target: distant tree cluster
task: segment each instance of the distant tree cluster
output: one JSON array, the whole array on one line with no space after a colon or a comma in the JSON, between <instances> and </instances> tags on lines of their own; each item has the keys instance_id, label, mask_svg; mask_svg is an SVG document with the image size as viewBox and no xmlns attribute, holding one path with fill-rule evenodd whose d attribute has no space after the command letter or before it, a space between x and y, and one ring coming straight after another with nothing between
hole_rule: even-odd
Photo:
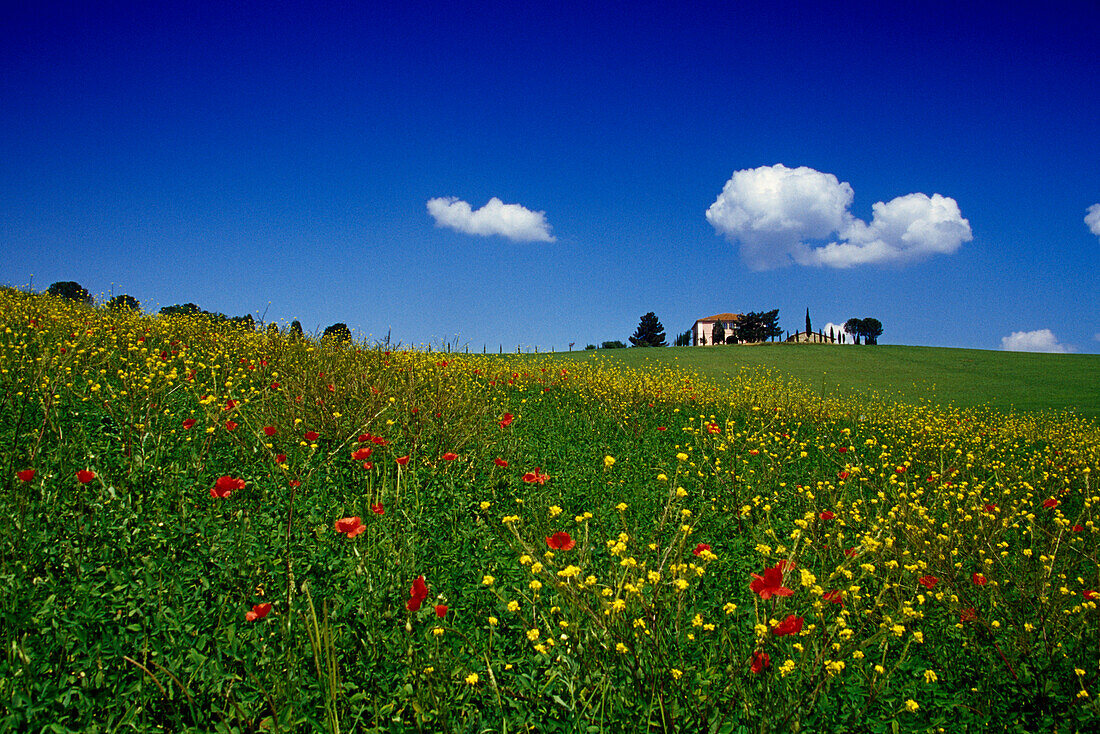
<instances>
[{"instance_id":1,"label":"distant tree cluster","mask_svg":"<svg viewBox=\"0 0 1100 734\"><path fill-rule=\"evenodd\" d=\"M690 346L691 336L691 330L688 330L678 335L674 341L673 345L678 347L685 346Z\"/></svg>"},{"instance_id":2,"label":"distant tree cluster","mask_svg":"<svg viewBox=\"0 0 1100 734\"><path fill-rule=\"evenodd\" d=\"M82 287L79 283L70 281L52 283L47 290L47 294L67 300L91 305L94 300L87 290Z\"/></svg>"},{"instance_id":3,"label":"distant tree cluster","mask_svg":"<svg viewBox=\"0 0 1100 734\"><path fill-rule=\"evenodd\" d=\"M763 342L782 335L783 331L778 324L779 311L776 309L768 312L750 312L742 315L740 319L736 322L733 330L736 341L752 343Z\"/></svg>"},{"instance_id":4,"label":"distant tree cluster","mask_svg":"<svg viewBox=\"0 0 1100 734\"><path fill-rule=\"evenodd\" d=\"M253 330L256 322L250 313L243 316L230 317L222 313L203 310L193 302L162 307L158 313L163 316L175 316L179 315L196 316L207 318L218 323L226 323L247 330Z\"/></svg>"},{"instance_id":5,"label":"distant tree cluster","mask_svg":"<svg viewBox=\"0 0 1100 734\"><path fill-rule=\"evenodd\" d=\"M877 339L883 332L883 328L881 323L878 319L872 318L850 318L845 322L844 327L845 331L854 336L856 340L855 344L859 344L860 337L864 340L863 344L870 345L877 345Z\"/></svg>"}]
</instances>

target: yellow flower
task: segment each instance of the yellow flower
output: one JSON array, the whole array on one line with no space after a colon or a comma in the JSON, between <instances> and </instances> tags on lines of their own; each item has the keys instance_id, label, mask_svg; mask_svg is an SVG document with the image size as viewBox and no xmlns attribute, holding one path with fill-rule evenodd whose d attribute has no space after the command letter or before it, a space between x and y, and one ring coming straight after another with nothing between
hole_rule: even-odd
<instances>
[{"instance_id":1,"label":"yellow flower","mask_svg":"<svg viewBox=\"0 0 1100 734\"><path fill-rule=\"evenodd\" d=\"M488 617L488 622L491 626L495 626L498 624L498 620L495 616L492 616Z\"/></svg>"},{"instance_id":2,"label":"yellow flower","mask_svg":"<svg viewBox=\"0 0 1100 734\"><path fill-rule=\"evenodd\" d=\"M609 455L604 457L603 462L606 469L610 469L615 463L615 458Z\"/></svg>"},{"instance_id":3,"label":"yellow flower","mask_svg":"<svg viewBox=\"0 0 1100 734\"><path fill-rule=\"evenodd\" d=\"M618 653L623 654L628 653L628 648L621 642L616 644L615 648Z\"/></svg>"},{"instance_id":4,"label":"yellow flower","mask_svg":"<svg viewBox=\"0 0 1100 734\"><path fill-rule=\"evenodd\" d=\"M444 633L444 629L440 627L434 627L432 630L432 634L437 637L442 635Z\"/></svg>"},{"instance_id":5,"label":"yellow flower","mask_svg":"<svg viewBox=\"0 0 1100 734\"><path fill-rule=\"evenodd\" d=\"M477 673L471 673L465 678L465 682L469 685L476 685L479 681L479 677Z\"/></svg>"},{"instance_id":6,"label":"yellow flower","mask_svg":"<svg viewBox=\"0 0 1100 734\"><path fill-rule=\"evenodd\" d=\"M489 575L484 575L482 579L482 584L486 586L492 586L495 580L493 576Z\"/></svg>"},{"instance_id":7,"label":"yellow flower","mask_svg":"<svg viewBox=\"0 0 1100 734\"><path fill-rule=\"evenodd\" d=\"M680 462L685 461L689 458L687 454L682 452L676 454L676 456L677 460L682 461Z\"/></svg>"},{"instance_id":8,"label":"yellow flower","mask_svg":"<svg viewBox=\"0 0 1100 734\"><path fill-rule=\"evenodd\" d=\"M510 600L507 605L507 610L514 613L519 610L520 606L518 602L514 600Z\"/></svg>"},{"instance_id":9,"label":"yellow flower","mask_svg":"<svg viewBox=\"0 0 1100 734\"><path fill-rule=\"evenodd\" d=\"M938 678L935 672L930 669L926 669L923 674L924 681L929 684L937 682Z\"/></svg>"},{"instance_id":10,"label":"yellow flower","mask_svg":"<svg viewBox=\"0 0 1100 734\"><path fill-rule=\"evenodd\" d=\"M687 491L682 487L677 487L676 492L676 496L682 498L687 496Z\"/></svg>"},{"instance_id":11,"label":"yellow flower","mask_svg":"<svg viewBox=\"0 0 1100 734\"><path fill-rule=\"evenodd\" d=\"M663 482L667 481L668 479L667 475L663 473L657 475L657 480Z\"/></svg>"},{"instance_id":12,"label":"yellow flower","mask_svg":"<svg viewBox=\"0 0 1100 734\"><path fill-rule=\"evenodd\" d=\"M536 592L542 589L543 584L538 580L536 579L529 582L529 587L532 591Z\"/></svg>"},{"instance_id":13,"label":"yellow flower","mask_svg":"<svg viewBox=\"0 0 1100 734\"><path fill-rule=\"evenodd\" d=\"M726 603L723 607L723 611L728 615L733 614L737 608L736 604L730 603Z\"/></svg>"},{"instance_id":14,"label":"yellow flower","mask_svg":"<svg viewBox=\"0 0 1100 734\"><path fill-rule=\"evenodd\" d=\"M909 698L905 703L905 709L910 712L916 712L919 708L919 704L915 701Z\"/></svg>"},{"instance_id":15,"label":"yellow flower","mask_svg":"<svg viewBox=\"0 0 1100 734\"><path fill-rule=\"evenodd\" d=\"M573 565L569 565L557 573L557 575L566 578L570 578L575 577L580 574L580 570L578 566Z\"/></svg>"},{"instance_id":16,"label":"yellow flower","mask_svg":"<svg viewBox=\"0 0 1100 734\"><path fill-rule=\"evenodd\" d=\"M480 502L479 506L482 511L488 510L491 504L489 501L483 501L481 502Z\"/></svg>"},{"instance_id":17,"label":"yellow flower","mask_svg":"<svg viewBox=\"0 0 1100 734\"><path fill-rule=\"evenodd\" d=\"M526 634L528 641L534 642L539 639L539 632L537 628L533 628L528 630Z\"/></svg>"},{"instance_id":18,"label":"yellow flower","mask_svg":"<svg viewBox=\"0 0 1100 734\"><path fill-rule=\"evenodd\" d=\"M617 505L616 505L615 509L621 512L626 510L627 508L626 502L625 504L621 502Z\"/></svg>"},{"instance_id":19,"label":"yellow flower","mask_svg":"<svg viewBox=\"0 0 1100 734\"><path fill-rule=\"evenodd\" d=\"M563 511L561 507L556 505L552 505L549 509L550 517L555 518L560 515Z\"/></svg>"},{"instance_id":20,"label":"yellow flower","mask_svg":"<svg viewBox=\"0 0 1100 734\"><path fill-rule=\"evenodd\" d=\"M672 676L675 680L679 680L683 676L683 672L678 669L674 668L670 671Z\"/></svg>"}]
</instances>

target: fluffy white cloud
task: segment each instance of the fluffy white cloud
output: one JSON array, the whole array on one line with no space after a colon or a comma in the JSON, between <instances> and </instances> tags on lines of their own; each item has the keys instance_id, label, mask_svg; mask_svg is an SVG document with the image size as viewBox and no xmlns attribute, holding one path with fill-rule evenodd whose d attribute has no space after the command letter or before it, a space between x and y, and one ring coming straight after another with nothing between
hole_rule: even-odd
<instances>
[{"instance_id":1,"label":"fluffy white cloud","mask_svg":"<svg viewBox=\"0 0 1100 734\"><path fill-rule=\"evenodd\" d=\"M1049 328L1023 332L1014 332L1008 336L1002 338L1001 343L1002 350L1011 351L1060 353L1067 353L1073 351L1071 346L1059 343L1055 336Z\"/></svg>"},{"instance_id":2,"label":"fluffy white cloud","mask_svg":"<svg viewBox=\"0 0 1100 734\"><path fill-rule=\"evenodd\" d=\"M441 197L428 200L426 209L436 222L437 226L450 228L463 233L474 235L500 235L514 241L531 241L554 242L556 238L550 232L551 228L546 219L544 211L535 212L517 204L504 204L499 198L493 197L480 209L472 210L470 204L455 197Z\"/></svg>"},{"instance_id":3,"label":"fluffy white cloud","mask_svg":"<svg viewBox=\"0 0 1100 734\"><path fill-rule=\"evenodd\" d=\"M1087 210L1087 213L1084 220L1090 231L1095 235L1100 236L1100 203L1091 205Z\"/></svg>"},{"instance_id":4,"label":"fluffy white cloud","mask_svg":"<svg viewBox=\"0 0 1100 734\"><path fill-rule=\"evenodd\" d=\"M796 264L843 268L872 263L906 263L934 254L951 254L973 237L968 221L963 218L955 199L938 195L910 194L874 204L871 223L855 218L848 210L855 196L850 185L831 175L804 166L793 169L778 164L736 171L706 213L706 218L718 232L739 243L742 258L750 268L758 270Z\"/></svg>"},{"instance_id":5,"label":"fluffy white cloud","mask_svg":"<svg viewBox=\"0 0 1100 734\"><path fill-rule=\"evenodd\" d=\"M824 334L827 335L832 331L839 344L840 342L840 337L842 333L847 335L844 344L854 344L854 337L846 331L843 324L837 324L830 322L825 325L823 329Z\"/></svg>"}]
</instances>

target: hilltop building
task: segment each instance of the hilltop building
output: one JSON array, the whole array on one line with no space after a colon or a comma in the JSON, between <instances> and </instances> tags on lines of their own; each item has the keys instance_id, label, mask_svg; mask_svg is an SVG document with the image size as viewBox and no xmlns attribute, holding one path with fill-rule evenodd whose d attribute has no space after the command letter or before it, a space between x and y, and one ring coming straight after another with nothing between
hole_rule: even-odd
<instances>
[{"instance_id":1,"label":"hilltop building","mask_svg":"<svg viewBox=\"0 0 1100 734\"><path fill-rule=\"evenodd\" d=\"M722 313L700 319L695 322L691 331L692 335L691 340L692 346L713 345L713 334L716 324L721 323L726 337L731 335L737 322L741 319L742 314L726 313Z\"/></svg>"}]
</instances>

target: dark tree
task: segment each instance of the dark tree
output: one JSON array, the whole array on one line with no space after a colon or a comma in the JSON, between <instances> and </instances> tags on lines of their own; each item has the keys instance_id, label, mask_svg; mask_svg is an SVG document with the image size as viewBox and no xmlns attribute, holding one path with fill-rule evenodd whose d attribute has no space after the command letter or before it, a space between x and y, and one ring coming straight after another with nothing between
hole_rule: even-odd
<instances>
[{"instance_id":1,"label":"dark tree","mask_svg":"<svg viewBox=\"0 0 1100 734\"><path fill-rule=\"evenodd\" d=\"M726 335L722 321L718 320L713 327L711 335L711 344L724 344Z\"/></svg>"},{"instance_id":2,"label":"dark tree","mask_svg":"<svg viewBox=\"0 0 1100 734\"><path fill-rule=\"evenodd\" d=\"M228 318L228 323L232 326L245 330L251 331L255 329L255 320L251 314L247 314L242 316Z\"/></svg>"},{"instance_id":3,"label":"dark tree","mask_svg":"<svg viewBox=\"0 0 1100 734\"><path fill-rule=\"evenodd\" d=\"M161 316L186 315L197 315L204 312L195 303L187 303L180 305L179 304L162 307L159 312Z\"/></svg>"},{"instance_id":4,"label":"dark tree","mask_svg":"<svg viewBox=\"0 0 1100 734\"><path fill-rule=\"evenodd\" d=\"M63 282L56 282L50 285L47 291L49 295L76 302L90 304L94 301L91 296L79 283L71 281L65 281Z\"/></svg>"},{"instance_id":5,"label":"dark tree","mask_svg":"<svg viewBox=\"0 0 1100 734\"><path fill-rule=\"evenodd\" d=\"M662 347L667 346L664 329L656 316L652 311L641 317L639 326L634 335L630 337L632 345L638 347Z\"/></svg>"},{"instance_id":6,"label":"dark tree","mask_svg":"<svg viewBox=\"0 0 1100 734\"><path fill-rule=\"evenodd\" d=\"M862 320L857 318L849 318L844 325L844 330L854 338L854 343L859 345L859 338L862 333Z\"/></svg>"},{"instance_id":7,"label":"dark tree","mask_svg":"<svg viewBox=\"0 0 1100 734\"><path fill-rule=\"evenodd\" d=\"M614 340L610 341L606 341L602 342L601 347L603 349L610 349L625 348L626 346L624 343L618 340Z\"/></svg>"},{"instance_id":8,"label":"dark tree","mask_svg":"<svg viewBox=\"0 0 1100 734\"><path fill-rule=\"evenodd\" d=\"M810 316L808 306L806 312L805 328L807 335L812 333L812 329Z\"/></svg>"},{"instance_id":9,"label":"dark tree","mask_svg":"<svg viewBox=\"0 0 1100 734\"><path fill-rule=\"evenodd\" d=\"M778 309L767 312L751 312L744 314L738 323L738 336L740 340L753 343L766 341L771 338L779 336L783 333L778 324Z\"/></svg>"},{"instance_id":10,"label":"dark tree","mask_svg":"<svg viewBox=\"0 0 1100 734\"><path fill-rule=\"evenodd\" d=\"M327 327L322 334L322 341L329 341L337 344L341 344L352 341L352 335L347 325L342 322L338 322Z\"/></svg>"},{"instance_id":11,"label":"dark tree","mask_svg":"<svg viewBox=\"0 0 1100 734\"><path fill-rule=\"evenodd\" d=\"M112 297L106 305L109 309L120 310L140 310L140 303L133 297L127 294Z\"/></svg>"},{"instance_id":12,"label":"dark tree","mask_svg":"<svg viewBox=\"0 0 1100 734\"><path fill-rule=\"evenodd\" d=\"M677 336L674 342L674 346L680 347L683 346L690 346L691 331L689 330L682 333Z\"/></svg>"},{"instance_id":13,"label":"dark tree","mask_svg":"<svg viewBox=\"0 0 1100 734\"><path fill-rule=\"evenodd\" d=\"M589 344L585 346L585 350L594 350L597 348L595 344Z\"/></svg>"},{"instance_id":14,"label":"dark tree","mask_svg":"<svg viewBox=\"0 0 1100 734\"><path fill-rule=\"evenodd\" d=\"M279 336L280 332L278 325L274 323L270 323L266 329L266 333L269 338L274 338Z\"/></svg>"},{"instance_id":15,"label":"dark tree","mask_svg":"<svg viewBox=\"0 0 1100 734\"><path fill-rule=\"evenodd\" d=\"M872 345L877 345L877 338L882 334L883 330L881 322L874 318L865 318L861 320L862 328L865 344Z\"/></svg>"},{"instance_id":16,"label":"dark tree","mask_svg":"<svg viewBox=\"0 0 1100 734\"><path fill-rule=\"evenodd\" d=\"M301 324L299 320L293 320L289 328L289 335L293 338L303 338L303 332Z\"/></svg>"}]
</instances>

